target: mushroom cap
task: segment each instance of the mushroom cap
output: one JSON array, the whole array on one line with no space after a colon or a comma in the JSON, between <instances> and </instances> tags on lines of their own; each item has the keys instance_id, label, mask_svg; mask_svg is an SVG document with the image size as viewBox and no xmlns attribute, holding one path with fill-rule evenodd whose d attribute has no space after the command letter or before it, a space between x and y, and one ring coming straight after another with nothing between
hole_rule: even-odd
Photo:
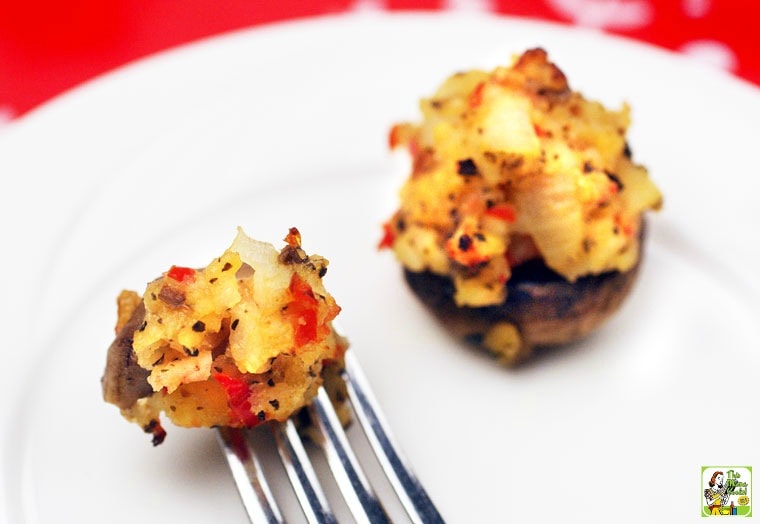
<instances>
[{"instance_id":1,"label":"mushroom cap","mask_svg":"<svg viewBox=\"0 0 760 524\"><path fill-rule=\"evenodd\" d=\"M501 304L483 307L459 307L454 302L454 285L450 278L425 271L416 273L404 268L406 282L419 299L457 336L472 344L497 352L505 363L512 365L523 361L532 354L534 348L560 346L582 339L598 328L618 310L631 291L639 273L643 252L641 251L637 263L627 272L613 271L583 277L571 282L554 272L538 259L527 262L515 268L507 284L507 300ZM512 324L519 334L519 347L512 348L506 353L489 345L489 333L495 326Z\"/></svg>"}]
</instances>

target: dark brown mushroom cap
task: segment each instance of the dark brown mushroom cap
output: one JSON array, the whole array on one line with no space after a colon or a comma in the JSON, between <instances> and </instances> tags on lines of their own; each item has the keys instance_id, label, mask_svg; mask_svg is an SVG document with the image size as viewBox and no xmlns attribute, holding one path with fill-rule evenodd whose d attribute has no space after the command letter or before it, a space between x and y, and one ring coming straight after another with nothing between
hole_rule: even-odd
<instances>
[{"instance_id":1,"label":"dark brown mushroom cap","mask_svg":"<svg viewBox=\"0 0 760 524\"><path fill-rule=\"evenodd\" d=\"M502 304L483 307L459 307L454 302L454 285L450 279L427 271L421 272L404 271L406 280L411 289L448 329L468 342L480 346L488 330L498 323L512 323L519 332L522 344L521 349L506 359L506 363L515 364L526 359L535 347L558 346L582 339L603 324L621 305L629 294L637 277L642 257L631 270L625 272L613 271L581 278L572 283L549 269L542 261L534 260L515 268L507 285L507 300Z\"/></svg>"},{"instance_id":2,"label":"dark brown mushroom cap","mask_svg":"<svg viewBox=\"0 0 760 524\"><path fill-rule=\"evenodd\" d=\"M127 409L132 407L138 399L152 395L153 391L147 380L149 372L138 365L135 353L132 346L134 333L143 322L145 315L145 308L142 300L129 320L119 332L109 348L105 371L101 381L104 399L108 402L116 405L122 409Z\"/></svg>"}]
</instances>

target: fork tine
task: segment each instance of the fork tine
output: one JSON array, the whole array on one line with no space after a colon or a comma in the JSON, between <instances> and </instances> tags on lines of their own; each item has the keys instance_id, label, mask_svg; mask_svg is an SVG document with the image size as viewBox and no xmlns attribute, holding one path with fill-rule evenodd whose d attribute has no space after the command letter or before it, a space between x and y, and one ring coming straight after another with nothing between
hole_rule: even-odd
<instances>
[{"instance_id":1,"label":"fork tine","mask_svg":"<svg viewBox=\"0 0 760 524\"><path fill-rule=\"evenodd\" d=\"M413 522L420 524L442 524L444 521L427 493L411 469L407 460L403 455L390 432L389 427L370 388L367 380L355 357L350 351L345 354L346 381L353 408L372 448L396 493Z\"/></svg>"},{"instance_id":2,"label":"fork tine","mask_svg":"<svg viewBox=\"0 0 760 524\"><path fill-rule=\"evenodd\" d=\"M344 376L352 409L382 469L410 518L415 524L443 524L444 521L398 447L358 361L352 353L346 353ZM320 445L339 488L357 522L372 524L384 524L391 522L361 467L326 390L320 387L308 410L316 431L316 441ZM267 484L263 471L243 430L231 428L218 428L217 436L251 522L284 523L282 515ZM310 524L337 524L337 519L330 508L293 421L288 419L285 423L273 425L272 429L281 459L300 504Z\"/></svg>"},{"instance_id":3,"label":"fork tine","mask_svg":"<svg viewBox=\"0 0 760 524\"><path fill-rule=\"evenodd\" d=\"M321 386L317 395L308 409L312 419L316 422L316 426L319 431L321 441L327 460L342 494L357 522L376 524L389 523L389 519L360 466L356 457L351 448L346 435L326 391Z\"/></svg>"},{"instance_id":4,"label":"fork tine","mask_svg":"<svg viewBox=\"0 0 760 524\"><path fill-rule=\"evenodd\" d=\"M309 523L316 524L335 524L337 520L328 505L326 496L322 490L297 430L292 420L288 419L285 423L276 425L273 429L279 453L297 497Z\"/></svg>"},{"instance_id":5,"label":"fork tine","mask_svg":"<svg viewBox=\"0 0 760 524\"><path fill-rule=\"evenodd\" d=\"M216 435L223 451L244 506L251 522L256 523L283 524L284 520L266 481L260 464L254 452L250 447L243 431L238 428L218 428Z\"/></svg>"}]
</instances>

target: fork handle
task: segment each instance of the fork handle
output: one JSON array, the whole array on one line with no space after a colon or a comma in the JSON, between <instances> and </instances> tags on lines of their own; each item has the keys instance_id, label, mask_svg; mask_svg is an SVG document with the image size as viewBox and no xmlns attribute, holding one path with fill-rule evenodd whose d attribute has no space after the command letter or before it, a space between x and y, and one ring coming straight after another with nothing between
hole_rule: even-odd
<instances>
[{"instance_id":1,"label":"fork handle","mask_svg":"<svg viewBox=\"0 0 760 524\"><path fill-rule=\"evenodd\" d=\"M369 442L388 478L412 521L418 524L443 524L444 520L424 488L414 473L408 461L403 455L393 436L389 430L389 426L384 416L364 374L355 357L350 351L345 354L346 378L349 394L356 414Z\"/></svg>"}]
</instances>

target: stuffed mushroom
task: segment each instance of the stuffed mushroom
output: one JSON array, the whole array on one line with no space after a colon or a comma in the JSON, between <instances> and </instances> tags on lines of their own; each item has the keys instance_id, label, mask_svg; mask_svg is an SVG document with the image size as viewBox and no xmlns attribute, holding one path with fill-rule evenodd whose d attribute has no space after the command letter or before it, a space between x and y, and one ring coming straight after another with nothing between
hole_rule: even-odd
<instances>
[{"instance_id":1,"label":"stuffed mushroom","mask_svg":"<svg viewBox=\"0 0 760 524\"><path fill-rule=\"evenodd\" d=\"M563 72L550 59L542 48L525 51L508 65L489 71L472 70L451 75L431 97L421 100L422 121L393 125L389 135L390 147L408 150L411 172L400 190L400 207L385 224L380 247L392 249L412 290L462 338L494 352L504 363L515 364L528 358L536 347L562 345L588 335L616 311L631 289L641 263L645 233L645 212L660 208L663 197L643 166L634 161L626 136L631 117L628 105L613 111L571 89Z\"/></svg>"},{"instance_id":2,"label":"stuffed mushroom","mask_svg":"<svg viewBox=\"0 0 760 524\"><path fill-rule=\"evenodd\" d=\"M341 309L321 283L329 262L320 256L305 254L299 232L292 227L286 238L286 244L279 252L273 245L251 239L241 229L229 249L201 269L173 266L150 284L141 296L131 290L122 292L118 300L117 336L109 349L102 384L104 399L120 408L122 415L153 435L154 445L163 441L165 434L161 421L162 412L176 425L187 427L254 427L268 421L283 421L308 404L326 380L336 389L344 386L339 378L347 343L331 326Z\"/></svg>"}]
</instances>

